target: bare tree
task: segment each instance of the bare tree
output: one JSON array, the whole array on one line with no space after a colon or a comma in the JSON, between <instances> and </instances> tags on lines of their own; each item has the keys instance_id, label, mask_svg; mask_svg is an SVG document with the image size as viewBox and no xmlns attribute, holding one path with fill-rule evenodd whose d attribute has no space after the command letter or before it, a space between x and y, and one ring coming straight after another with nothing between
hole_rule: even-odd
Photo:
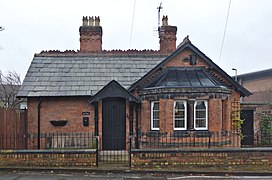
<instances>
[{"instance_id":1,"label":"bare tree","mask_svg":"<svg viewBox=\"0 0 272 180\"><path fill-rule=\"evenodd\" d=\"M10 71L6 74L3 74L0 70L0 106L7 107L16 107L20 102L16 97L21 85L20 75L14 71Z\"/></svg>"},{"instance_id":2,"label":"bare tree","mask_svg":"<svg viewBox=\"0 0 272 180\"><path fill-rule=\"evenodd\" d=\"M4 30L5 28L1 26L0 27L0 32ZM0 51L1 50L4 48L0 47Z\"/></svg>"}]
</instances>

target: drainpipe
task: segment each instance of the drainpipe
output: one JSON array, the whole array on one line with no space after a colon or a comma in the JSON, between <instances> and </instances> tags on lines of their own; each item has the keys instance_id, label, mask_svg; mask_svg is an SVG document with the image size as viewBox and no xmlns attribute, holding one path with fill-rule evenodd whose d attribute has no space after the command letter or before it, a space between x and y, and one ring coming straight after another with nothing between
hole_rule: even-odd
<instances>
[{"instance_id":1,"label":"drainpipe","mask_svg":"<svg viewBox=\"0 0 272 180\"><path fill-rule=\"evenodd\" d=\"M138 123L139 119L139 105L137 105L136 108L136 135L135 146L137 150L139 147L139 121Z\"/></svg>"},{"instance_id":2,"label":"drainpipe","mask_svg":"<svg viewBox=\"0 0 272 180\"><path fill-rule=\"evenodd\" d=\"M40 98L40 100L37 106L38 114L38 138L37 136L38 140L38 149L40 149L41 140L40 139L41 134L40 129L41 129L40 126L40 112L42 100L42 98Z\"/></svg>"},{"instance_id":3,"label":"drainpipe","mask_svg":"<svg viewBox=\"0 0 272 180\"><path fill-rule=\"evenodd\" d=\"M133 102L130 102L129 111L129 124L130 122L129 127L129 135L132 136L133 134Z\"/></svg>"},{"instance_id":4,"label":"drainpipe","mask_svg":"<svg viewBox=\"0 0 272 180\"><path fill-rule=\"evenodd\" d=\"M98 137L99 135L99 129L98 124L99 116L98 107L99 109L98 104L98 102L95 102L94 105L94 124L95 126L94 131L94 135Z\"/></svg>"}]
</instances>

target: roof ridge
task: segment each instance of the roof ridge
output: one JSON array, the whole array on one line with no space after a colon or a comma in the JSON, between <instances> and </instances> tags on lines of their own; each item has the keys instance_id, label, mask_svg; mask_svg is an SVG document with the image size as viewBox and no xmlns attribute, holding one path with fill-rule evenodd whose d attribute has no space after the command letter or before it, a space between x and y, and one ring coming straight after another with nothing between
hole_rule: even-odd
<instances>
[{"instance_id":1,"label":"roof ridge","mask_svg":"<svg viewBox=\"0 0 272 180\"><path fill-rule=\"evenodd\" d=\"M35 55L52 55L54 54L59 55L74 54L72 55L78 54L76 55L80 54L93 55L91 54L100 55L105 55L110 54L108 55L121 54L154 54L165 55L169 55L165 53L164 53L159 50L147 49L140 50L134 49L120 50L122 49L114 49L110 50L95 51L91 52L85 52L78 50L67 50L63 51L57 50L43 50L38 54Z\"/></svg>"}]
</instances>

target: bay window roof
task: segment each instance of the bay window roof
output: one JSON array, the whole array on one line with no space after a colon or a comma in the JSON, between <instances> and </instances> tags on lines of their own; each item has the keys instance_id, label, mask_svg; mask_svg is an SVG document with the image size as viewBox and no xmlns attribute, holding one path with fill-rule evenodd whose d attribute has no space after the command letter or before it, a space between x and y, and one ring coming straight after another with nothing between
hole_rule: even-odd
<instances>
[{"instance_id":1,"label":"bay window roof","mask_svg":"<svg viewBox=\"0 0 272 180\"><path fill-rule=\"evenodd\" d=\"M183 68L167 68L158 75L157 76L154 80L145 87L145 89L160 88L202 88L200 87L207 88L211 88L215 87L218 88L226 86L226 85L216 79L213 74L208 72L209 71L204 68L198 67L187 67Z\"/></svg>"}]
</instances>

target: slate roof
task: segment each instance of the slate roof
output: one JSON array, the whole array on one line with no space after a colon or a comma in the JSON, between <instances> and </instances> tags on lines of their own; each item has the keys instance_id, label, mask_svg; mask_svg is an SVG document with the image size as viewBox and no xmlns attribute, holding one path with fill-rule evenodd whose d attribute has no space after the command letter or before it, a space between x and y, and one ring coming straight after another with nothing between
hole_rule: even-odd
<instances>
[{"instance_id":1,"label":"slate roof","mask_svg":"<svg viewBox=\"0 0 272 180\"><path fill-rule=\"evenodd\" d=\"M34 97L57 96L93 96L101 89L111 81L114 80L118 81L124 88L128 88L130 85L138 80L158 64L165 58L165 55L161 55L157 53L149 54L142 53L128 54L112 54L110 55L101 53L101 54L83 54L78 53L74 54L60 54L62 53L50 54L42 53L35 55L33 61L32 61L17 97Z\"/></svg>"},{"instance_id":2,"label":"slate roof","mask_svg":"<svg viewBox=\"0 0 272 180\"><path fill-rule=\"evenodd\" d=\"M217 81L215 77L213 77L213 75L208 73L204 68L191 67L187 67L185 68L168 68L162 72L156 80L149 84L146 88L150 89L155 88L165 88L169 87L182 88L210 88L226 86L221 82Z\"/></svg>"}]
</instances>

